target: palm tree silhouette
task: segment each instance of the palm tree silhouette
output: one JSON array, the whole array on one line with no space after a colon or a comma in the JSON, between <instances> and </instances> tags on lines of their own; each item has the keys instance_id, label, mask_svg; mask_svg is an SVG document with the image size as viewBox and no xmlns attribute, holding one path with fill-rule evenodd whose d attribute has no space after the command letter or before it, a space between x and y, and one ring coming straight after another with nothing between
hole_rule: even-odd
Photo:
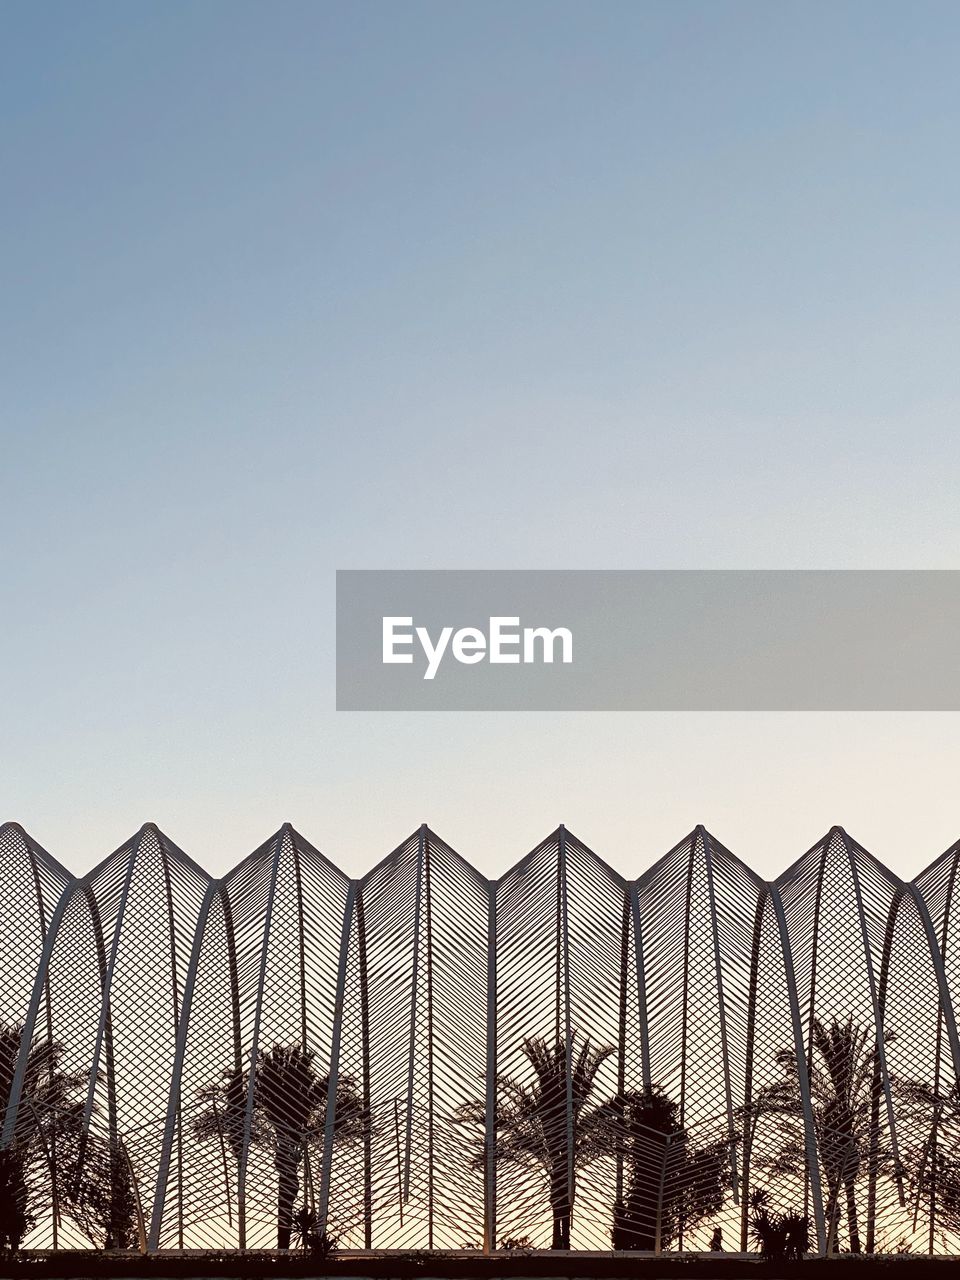
<instances>
[{"instance_id":1,"label":"palm tree silhouette","mask_svg":"<svg viewBox=\"0 0 960 1280\"><path fill-rule=\"evenodd\" d=\"M498 1097L496 1110L497 1158L502 1164L539 1165L547 1175L553 1224L551 1248L570 1249L570 1225L575 1193L576 1171L608 1151L608 1105L591 1103L599 1070L613 1052L612 1047L594 1047L587 1036L577 1045L577 1032L572 1033L569 1048L563 1040L548 1041L544 1036L525 1037L520 1048L534 1076L529 1083L501 1073L497 1078ZM486 1106L481 1099L462 1104L454 1117L460 1122L484 1127ZM573 1159L569 1159L568 1094L571 1104ZM475 1158L476 1167L483 1167L484 1157L482 1145Z\"/></svg>"},{"instance_id":2,"label":"palm tree silhouette","mask_svg":"<svg viewBox=\"0 0 960 1280\"><path fill-rule=\"evenodd\" d=\"M816 1138L827 1189L827 1247L829 1253L836 1245L841 1196L844 1200L851 1253L862 1251L855 1186L866 1167L873 1177L893 1164L890 1154L879 1150L879 1093L878 1046L871 1030L855 1021L852 1014L843 1021L834 1016L828 1022L814 1016L811 1026L811 1049L808 1072ZM774 1174L795 1174L806 1166L797 1058L792 1048L779 1051L775 1057L784 1074L782 1078L763 1091L756 1104L761 1111L779 1115L783 1121L778 1152L768 1164ZM874 1224L871 1210L867 1236L872 1240ZM894 1038L887 1032L884 1043Z\"/></svg>"},{"instance_id":3,"label":"palm tree silhouette","mask_svg":"<svg viewBox=\"0 0 960 1280\"><path fill-rule=\"evenodd\" d=\"M198 1099L205 1107L193 1120L194 1135L199 1140L217 1139L220 1147L227 1202L228 1220L232 1225L232 1195L227 1152L231 1153L235 1166L239 1168L243 1152L248 1080L247 1074L242 1068L234 1067L223 1072L220 1080L199 1090ZM259 1117L254 1114L252 1141L256 1145L261 1139ZM243 1236L243 1205L241 1200L238 1204L238 1215Z\"/></svg>"},{"instance_id":4,"label":"palm tree silhouette","mask_svg":"<svg viewBox=\"0 0 960 1280\"><path fill-rule=\"evenodd\" d=\"M254 1078L254 1108L250 1136L250 1145L272 1144L274 1166L277 1173L277 1248L290 1248L296 1199L300 1188L299 1170L312 1145L323 1139L330 1077L317 1071L314 1051L303 1046L275 1044L270 1050L259 1055ZM218 1138L225 1158L228 1147L239 1166L243 1154L249 1074L234 1068L223 1073L221 1081L200 1091L200 1097L207 1105L194 1122L194 1134L200 1139ZM353 1078L340 1074L336 1084L333 1137L334 1144L355 1140L363 1134L366 1122L363 1107Z\"/></svg>"},{"instance_id":5,"label":"palm tree silhouette","mask_svg":"<svg viewBox=\"0 0 960 1280\"><path fill-rule=\"evenodd\" d=\"M142 1241L145 1229L133 1165L126 1144L120 1135L107 1136L91 1132L83 1134L77 1124L61 1135L57 1166L61 1200L68 1204L72 1221L96 1248L127 1250L134 1247L139 1236Z\"/></svg>"},{"instance_id":6,"label":"palm tree silhouette","mask_svg":"<svg viewBox=\"0 0 960 1280\"><path fill-rule=\"evenodd\" d=\"M55 1218L59 1216L57 1158L63 1135L77 1129L82 1111L75 1095L84 1080L65 1071L61 1067L62 1046L46 1037L35 1037L28 1049L13 1138L0 1154L0 1182L3 1188L4 1216L0 1225L0 1235L11 1248L17 1248L32 1222L30 1210L30 1173L35 1166L44 1165L50 1183ZM23 1035L23 1026L0 1024L0 1123L7 1112Z\"/></svg>"},{"instance_id":7,"label":"palm tree silhouette","mask_svg":"<svg viewBox=\"0 0 960 1280\"><path fill-rule=\"evenodd\" d=\"M950 1238L960 1230L960 1082L954 1081L945 1089L925 1081L906 1079L898 1082L898 1113L910 1136L908 1160L911 1196L913 1203L913 1226L916 1231L922 1206L926 1208L928 1229L928 1252L933 1253L938 1229L945 1246L950 1248Z\"/></svg>"}]
</instances>

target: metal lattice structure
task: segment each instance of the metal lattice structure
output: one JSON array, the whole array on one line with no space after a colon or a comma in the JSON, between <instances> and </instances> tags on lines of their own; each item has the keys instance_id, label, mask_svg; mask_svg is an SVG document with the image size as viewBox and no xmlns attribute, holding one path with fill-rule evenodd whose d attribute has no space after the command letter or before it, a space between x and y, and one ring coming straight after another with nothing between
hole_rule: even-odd
<instances>
[{"instance_id":1,"label":"metal lattice structure","mask_svg":"<svg viewBox=\"0 0 960 1280\"><path fill-rule=\"evenodd\" d=\"M26 1244L56 1248L88 1243L159 1249L287 1247L299 1232L330 1230L347 1249L498 1249L506 1239L538 1248L703 1250L721 1233L724 1249L751 1250L755 1214L794 1211L808 1219L811 1250L955 1252L960 1241L960 1046L953 1003L960 997L956 844L912 882L903 882L837 827L773 882L765 882L700 827L635 880L623 877L562 827L494 882L423 826L360 880L352 879L287 825L222 879L214 879L150 824L85 876L74 878L15 824L0 827L0 879L4 917L0 1177L14 1169L31 1215Z\"/></svg>"}]
</instances>

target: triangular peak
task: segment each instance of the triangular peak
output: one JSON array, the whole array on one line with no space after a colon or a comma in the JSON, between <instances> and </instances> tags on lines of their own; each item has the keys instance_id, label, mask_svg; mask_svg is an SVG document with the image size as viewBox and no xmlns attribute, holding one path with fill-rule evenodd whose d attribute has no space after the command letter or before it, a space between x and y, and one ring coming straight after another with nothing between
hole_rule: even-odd
<instances>
[{"instance_id":1,"label":"triangular peak","mask_svg":"<svg viewBox=\"0 0 960 1280\"><path fill-rule=\"evenodd\" d=\"M129 858L143 858L158 854L161 858L177 865L206 884L211 878L208 872L178 846L153 822L147 822L132 836L88 871L82 878L87 883L96 884L116 871L118 864Z\"/></svg>"},{"instance_id":2,"label":"triangular peak","mask_svg":"<svg viewBox=\"0 0 960 1280\"><path fill-rule=\"evenodd\" d=\"M197 875L206 883L212 878L207 870L203 867L172 840L154 822L148 822L142 830L141 835L150 835L156 840L160 849L165 857Z\"/></svg>"},{"instance_id":3,"label":"triangular peak","mask_svg":"<svg viewBox=\"0 0 960 1280\"><path fill-rule=\"evenodd\" d=\"M73 879L69 871L55 858L33 839L25 829L18 822L6 822L0 825L0 850L4 857L20 854L46 872L62 889Z\"/></svg>"},{"instance_id":4,"label":"triangular peak","mask_svg":"<svg viewBox=\"0 0 960 1280\"><path fill-rule=\"evenodd\" d=\"M624 877L566 827L562 824L546 837L527 854L503 873L496 883L503 885L528 874L537 867L556 867L558 871L562 853L565 864L567 880L576 879L579 872L584 872L625 891L628 883Z\"/></svg>"},{"instance_id":5,"label":"triangular peak","mask_svg":"<svg viewBox=\"0 0 960 1280\"><path fill-rule=\"evenodd\" d=\"M425 855L429 850L432 864L436 870L438 855L441 862L452 863L458 873L466 875L471 882L484 888L490 883L472 864L432 830L426 823L422 825L371 868L360 880L361 887L366 888L383 878L392 876L404 863L412 868L416 865L422 849Z\"/></svg>"},{"instance_id":6,"label":"triangular peak","mask_svg":"<svg viewBox=\"0 0 960 1280\"><path fill-rule=\"evenodd\" d=\"M805 853L781 873L774 882L779 889L787 888L805 879L821 879L829 867L834 866L838 862L846 862L850 867L852 875L855 863L858 871L872 871L894 891L903 888L903 883L889 868L846 832L842 826L834 825Z\"/></svg>"},{"instance_id":7,"label":"triangular peak","mask_svg":"<svg viewBox=\"0 0 960 1280\"><path fill-rule=\"evenodd\" d=\"M687 835L637 877L635 882L639 888L643 888L665 876L669 877L681 864L686 865L689 861L692 851L694 856L705 853L705 829L701 826L697 826Z\"/></svg>"},{"instance_id":8,"label":"triangular peak","mask_svg":"<svg viewBox=\"0 0 960 1280\"><path fill-rule=\"evenodd\" d=\"M347 884L350 878L340 867L309 841L287 821L266 840L238 863L223 877L223 882L228 888L246 873L256 866L286 857L296 858L314 865L320 865L337 879Z\"/></svg>"},{"instance_id":9,"label":"triangular peak","mask_svg":"<svg viewBox=\"0 0 960 1280\"><path fill-rule=\"evenodd\" d=\"M635 883L642 909L648 910L665 895L693 896L698 900L726 903L729 909L739 909L749 902L751 911L768 890L767 882L715 838L701 823L639 877Z\"/></svg>"}]
</instances>

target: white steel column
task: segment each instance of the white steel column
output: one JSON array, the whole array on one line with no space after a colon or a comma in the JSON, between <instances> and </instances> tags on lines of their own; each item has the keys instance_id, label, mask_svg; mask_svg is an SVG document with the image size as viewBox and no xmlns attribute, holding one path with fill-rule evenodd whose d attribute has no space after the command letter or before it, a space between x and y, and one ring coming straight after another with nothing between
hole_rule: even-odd
<instances>
[{"instance_id":1,"label":"white steel column","mask_svg":"<svg viewBox=\"0 0 960 1280\"><path fill-rule=\"evenodd\" d=\"M321 1233L326 1231L328 1214L336 1115L336 1103L339 1078L340 1053L345 996L346 975L353 915L357 892L357 880L350 880L341 929L341 938L334 1009L324 1130L324 1141L318 1211L318 1226Z\"/></svg>"}]
</instances>

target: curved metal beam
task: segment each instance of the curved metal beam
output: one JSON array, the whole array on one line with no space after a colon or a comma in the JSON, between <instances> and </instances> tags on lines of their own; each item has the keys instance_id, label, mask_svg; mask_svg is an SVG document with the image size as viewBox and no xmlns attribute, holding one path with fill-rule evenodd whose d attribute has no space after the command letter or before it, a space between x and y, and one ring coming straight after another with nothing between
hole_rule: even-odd
<instances>
[{"instance_id":1,"label":"curved metal beam","mask_svg":"<svg viewBox=\"0 0 960 1280\"><path fill-rule=\"evenodd\" d=\"M72 879L64 889L52 914L40 956L21 1037L20 1046L11 1084L0 1141L0 1149L5 1147L15 1138L16 1122L40 1005L48 980L49 964L65 914L75 895L82 891L83 879Z\"/></svg>"},{"instance_id":2,"label":"curved metal beam","mask_svg":"<svg viewBox=\"0 0 960 1280\"><path fill-rule=\"evenodd\" d=\"M248 1077L243 1136L240 1160L238 1164L238 1206L241 1228L240 1249L246 1248L245 1228L246 1180L254 1112L260 1029L268 959L279 866L285 837L291 829L289 824L285 824L277 834L271 865L269 887L265 913L254 1015L249 1056Z\"/></svg>"},{"instance_id":3,"label":"curved metal beam","mask_svg":"<svg viewBox=\"0 0 960 1280\"><path fill-rule=\"evenodd\" d=\"M135 838L130 852L114 925L109 958L101 989L100 1012L83 1115L81 1141L81 1154L78 1161L78 1180L81 1176L85 1157L85 1145L92 1117L101 1052L110 1026L112 985L123 927L130 887L142 837L147 828L143 827ZM113 1075L112 1050L110 1045L108 1065L108 1090L110 1089ZM111 1144L116 1142L116 1135L113 1131L116 1121L115 1115L110 1115Z\"/></svg>"},{"instance_id":4,"label":"curved metal beam","mask_svg":"<svg viewBox=\"0 0 960 1280\"><path fill-rule=\"evenodd\" d=\"M210 908L220 886L218 881L211 881L205 891L197 918L195 936L186 974L176 1040L171 1082L149 1231L147 1238L147 1253L158 1250L173 1143L180 1107L180 1088L187 1038L190 1028L194 992Z\"/></svg>"},{"instance_id":5,"label":"curved metal beam","mask_svg":"<svg viewBox=\"0 0 960 1280\"><path fill-rule=\"evenodd\" d=\"M339 1079L340 1054L345 996L346 974L354 910L358 887L357 880L351 880L348 889L341 928L341 937L334 1006L324 1130L324 1143L321 1167L321 1178L318 1209L318 1225L321 1233L326 1231L327 1225L335 1129L337 1091Z\"/></svg>"},{"instance_id":6,"label":"curved metal beam","mask_svg":"<svg viewBox=\"0 0 960 1280\"><path fill-rule=\"evenodd\" d=\"M497 882L491 880L487 885L488 903L486 997L486 1024L484 1166L484 1253L488 1255L496 1248L497 1142L498 1063L497 1030Z\"/></svg>"},{"instance_id":7,"label":"curved metal beam","mask_svg":"<svg viewBox=\"0 0 960 1280\"><path fill-rule=\"evenodd\" d=\"M818 1250L821 1255L825 1254L827 1244L815 1125L807 1066L806 1049L802 1027L792 951L780 890L776 883L770 883L769 890L776 917L781 945L794 1039L794 1045L804 1122L807 1174L809 1178Z\"/></svg>"},{"instance_id":8,"label":"curved metal beam","mask_svg":"<svg viewBox=\"0 0 960 1280\"><path fill-rule=\"evenodd\" d=\"M941 1010L946 1028L951 1050L955 1079L960 1083L960 1040L955 1013L946 973L944 955L937 941L935 929L925 899L915 882L910 882L904 887L915 903L923 926L936 976Z\"/></svg>"},{"instance_id":9,"label":"curved metal beam","mask_svg":"<svg viewBox=\"0 0 960 1280\"><path fill-rule=\"evenodd\" d=\"M416 1045L416 1014L417 1010L421 923L424 880L424 866L427 829L425 824L419 828L418 841L416 891L414 912L412 968L410 1010L410 1030L408 1059L403 1184L403 1201L408 1203L410 1195L415 1049Z\"/></svg>"},{"instance_id":10,"label":"curved metal beam","mask_svg":"<svg viewBox=\"0 0 960 1280\"><path fill-rule=\"evenodd\" d=\"M702 837L704 846L714 963L717 991L720 1041L723 1069L728 1138L730 1142L731 1158L731 1188L735 1205L739 1203L739 1190L735 1149L735 1133L730 1064L718 923L714 880L712 839L702 826L697 828Z\"/></svg>"},{"instance_id":11,"label":"curved metal beam","mask_svg":"<svg viewBox=\"0 0 960 1280\"><path fill-rule=\"evenodd\" d=\"M906 1204L900 1165L895 1117L884 1043L883 1017L879 1002L872 954L866 920L861 884L855 856L846 832L840 829L852 874L862 944L867 971L869 992L874 1015L876 1049L885 1099L893 1160L895 1181L901 1206Z\"/></svg>"},{"instance_id":12,"label":"curved metal beam","mask_svg":"<svg viewBox=\"0 0 960 1280\"><path fill-rule=\"evenodd\" d=\"M634 934L635 954L641 1057L641 1072L643 1088L649 1090L652 1086L650 1045L642 923L639 904L639 883L636 879L630 883L630 897Z\"/></svg>"},{"instance_id":13,"label":"curved metal beam","mask_svg":"<svg viewBox=\"0 0 960 1280\"><path fill-rule=\"evenodd\" d=\"M559 829L558 872L561 918L560 954L562 955L565 1052L567 1174L566 1227L566 1244L570 1248L575 1190L575 1137L573 1095L573 1081L570 966L569 957L569 915L566 835L565 827L561 825Z\"/></svg>"},{"instance_id":14,"label":"curved metal beam","mask_svg":"<svg viewBox=\"0 0 960 1280\"><path fill-rule=\"evenodd\" d=\"M741 1252L746 1252L748 1243L750 1176L754 1122L752 1111L757 998L759 979L759 962L764 914L769 897L769 886L764 884L758 895L751 941L746 1033L742 1151L741 1233L740 1246Z\"/></svg>"}]
</instances>

